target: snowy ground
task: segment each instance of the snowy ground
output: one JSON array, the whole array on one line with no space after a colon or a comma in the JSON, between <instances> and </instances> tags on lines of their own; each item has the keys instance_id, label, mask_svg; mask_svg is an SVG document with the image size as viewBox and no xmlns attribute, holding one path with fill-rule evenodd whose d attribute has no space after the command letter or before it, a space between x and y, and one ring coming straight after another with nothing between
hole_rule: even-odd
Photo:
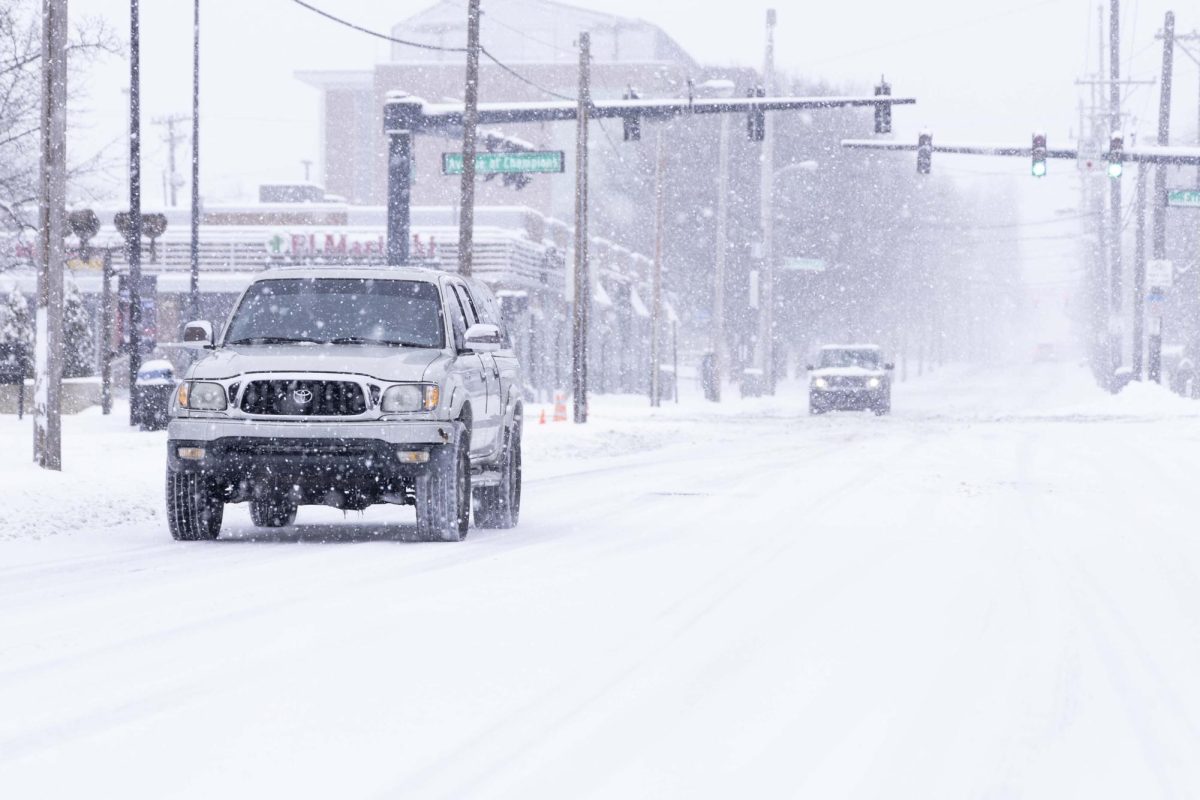
<instances>
[{"instance_id":1,"label":"snowy ground","mask_svg":"<svg viewBox=\"0 0 1200 800\"><path fill-rule=\"evenodd\" d=\"M235 506L217 543L173 543L161 515L163 434L132 433L117 418L86 414L65 420L65 472L54 476L31 467L29 422L0 421L0 797L223 797L1143 797L1200 797L1200 536L1192 519L1200 452L1200 408L1150 387L1134 386L1118 397L1103 396L1071 365L1036 365L993 371L953 367L897 387L892 418L846 413L810 419L796 385L775 398L707 406L692 400L651 414L642 398L596 398L592 424L528 424L526 501L520 528L505 532L474 531L462 545L409 544L394 535L412 511L388 506L360 515L304 508L295 527L264 534Z\"/></svg>"}]
</instances>

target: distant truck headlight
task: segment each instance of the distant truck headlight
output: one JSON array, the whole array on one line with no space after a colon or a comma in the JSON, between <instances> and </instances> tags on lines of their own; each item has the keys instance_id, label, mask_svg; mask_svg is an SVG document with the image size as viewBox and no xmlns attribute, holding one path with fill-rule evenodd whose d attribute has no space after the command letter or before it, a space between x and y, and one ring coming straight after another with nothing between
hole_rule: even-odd
<instances>
[{"instance_id":1,"label":"distant truck headlight","mask_svg":"<svg viewBox=\"0 0 1200 800\"><path fill-rule=\"evenodd\" d=\"M225 389L221 384L208 382L183 382L177 391L177 402L179 407L192 410L225 411L228 406L227 395Z\"/></svg>"},{"instance_id":2,"label":"distant truck headlight","mask_svg":"<svg viewBox=\"0 0 1200 800\"><path fill-rule=\"evenodd\" d=\"M867 384L868 388L872 389L877 388L881 385L881 381L878 377L873 377L868 379Z\"/></svg>"},{"instance_id":3,"label":"distant truck headlight","mask_svg":"<svg viewBox=\"0 0 1200 800\"><path fill-rule=\"evenodd\" d=\"M828 381L824 378L819 377L814 379L814 386L819 389L826 389L828 386Z\"/></svg>"},{"instance_id":4,"label":"distant truck headlight","mask_svg":"<svg viewBox=\"0 0 1200 800\"><path fill-rule=\"evenodd\" d=\"M384 413L407 412L430 410L436 407L440 393L437 386L428 384L422 385L411 384L393 386L387 389L383 395L380 407Z\"/></svg>"}]
</instances>

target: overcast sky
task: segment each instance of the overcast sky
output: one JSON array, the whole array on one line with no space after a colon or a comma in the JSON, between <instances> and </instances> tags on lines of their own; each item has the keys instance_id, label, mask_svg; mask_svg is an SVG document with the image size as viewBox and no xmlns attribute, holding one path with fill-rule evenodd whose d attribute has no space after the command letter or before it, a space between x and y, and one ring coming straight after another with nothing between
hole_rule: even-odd
<instances>
[{"instance_id":1,"label":"overcast sky","mask_svg":"<svg viewBox=\"0 0 1200 800\"><path fill-rule=\"evenodd\" d=\"M765 9L771 4L779 9L777 62L783 69L867 88L884 72L898 93L915 95L920 105L895 110L895 130L899 138L914 140L921 127L933 129L936 141L977 140L1026 143L1033 128L1046 129L1051 146L1066 144L1078 124L1079 77L1097 69L1097 4L1088 0L933 0L790 3L750 0L579 0L577 5L646 20L660 26L701 63L761 66ZM365 69L388 59L388 45L331 23L288 0L202 0L202 186L208 199L251 197L260 181L302 179L301 159L318 160L317 92L293 78L298 69ZM166 150L153 118L190 110L191 3L186 0L142 0L143 115L148 203L159 203ZM938 156L933 168L991 192L1012 185L1026 219L1044 217L1078 202L1078 183L1072 163L1053 162L1046 180L1033 180L1024 161ZM127 65L112 58L88 76L88 128L74 139L80 151L119 139L125 130ZM1122 11L1122 72L1140 78L1155 77L1161 63L1161 44L1153 38L1171 4L1160 0L1125 0ZM388 31L391 25L432 4L427 0L313 0L314 4L375 30ZM1195 137L1198 84L1196 64L1178 55L1173 137ZM129 26L128 0L91 0L71 3L72 14L100 14L125 37ZM1153 134L1157 109L1158 87L1137 87L1126 107L1137 119L1144 138ZM1180 32L1200 28L1200 6L1176 2ZM1070 252L1072 241L1046 242L1046 252ZM519 26L521 19L504 19L505 24Z\"/></svg>"}]
</instances>

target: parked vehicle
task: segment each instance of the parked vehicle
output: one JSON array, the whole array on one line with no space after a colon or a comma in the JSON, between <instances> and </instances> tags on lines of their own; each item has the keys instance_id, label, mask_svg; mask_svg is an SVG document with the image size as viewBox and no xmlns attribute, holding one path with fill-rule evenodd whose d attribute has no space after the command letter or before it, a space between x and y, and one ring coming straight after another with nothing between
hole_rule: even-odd
<instances>
[{"instance_id":1,"label":"parked vehicle","mask_svg":"<svg viewBox=\"0 0 1200 800\"><path fill-rule=\"evenodd\" d=\"M163 359L154 359L141 363L137 374L134 390L138 398L136 405L138 412L137 423L142 430L161 430L167 428L170 418L171 399L178 385L173 366L170 361Z\"/></svg>"},{"instance_id":2,"label":"parked vehicle","mask_svg":"<svg viewBox=\"0 0 1200 800\"><path fill-rule=\"evenodd\" d=\"M449 273L406 267L401 268L277 270L261 274L240 297L221 336L205 321L187 325L184 341L208 352L190 368L176 395L169 429L166 501L171 532L176 539L213 539L219 535L225 503L247 502L255 525L275 528L293 523L299 504L323 504L342 509L362 509L377 503L415 505L419 539L457 541L466 536L473 497L476 526L503 529L517 525L520 510L522 410L519 365L494 296L484 285Z\"/></svg>"},{"instance_id":3,"label":"parked vehicle","mask_svg":"<svg viewBox=\"0 0 1200 800\"><path fill-rule=\"evenodd\" d=\"M880 416L891 412L891 380L892 364L883 362L881 349L877 345L863 344L859 345L828 345L820 348L818 366L809 366L809 408L811 414L821 414L831 410L870 410Z\"/></svg>"}]
</instances>

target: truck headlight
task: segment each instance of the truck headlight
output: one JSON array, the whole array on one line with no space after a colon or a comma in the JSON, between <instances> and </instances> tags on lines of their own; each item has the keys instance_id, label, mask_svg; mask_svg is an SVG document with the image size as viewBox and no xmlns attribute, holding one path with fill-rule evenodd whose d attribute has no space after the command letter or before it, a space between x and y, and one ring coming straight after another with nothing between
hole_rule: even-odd
<instances>
[{"instance_id":1,"label":"truck headlight","mask_svg":"<svg viewBox=\"0 0 1200 800\"><path fill-rule=\"evenodd\" d=\"M876 377L868 378L867 384L868 388L874 389L879 387L881 383L880 379Z\"/></svg>"},{"instance_id":2,"label":"truck headlight","mask_svg":"<svg viewBox=\"0 0 1200 800\"><path fill-rule=\"evenodd\" d=\"M179 407L194 410L223 411L228 407L227 395L225 389L221 384L208 382L185 382L179 386L176 399Z\"/></svg>"},{"instance_id":3,"label":"truck headlight","mask_svg":"<svg viewBox=\"0 0 1200 800\"><path fill-rule=\"evenodd\" d=\"M814 386L819 389L826 389L828 386L828 381L824 378L819 377L813 380Z\"/></svg>"},{"instance_id":4,"label":"truck headlight","mask_svg":"<svg viewBox=\"0 0 1200 800\"><path fill-rule=\"evenodd\" d=\"M384 392L380 406L382 412L388 413L431 410L437 406L441 392L436 385L428 384L408 384L392 386Z\"/></svg>"}]
</instances>

